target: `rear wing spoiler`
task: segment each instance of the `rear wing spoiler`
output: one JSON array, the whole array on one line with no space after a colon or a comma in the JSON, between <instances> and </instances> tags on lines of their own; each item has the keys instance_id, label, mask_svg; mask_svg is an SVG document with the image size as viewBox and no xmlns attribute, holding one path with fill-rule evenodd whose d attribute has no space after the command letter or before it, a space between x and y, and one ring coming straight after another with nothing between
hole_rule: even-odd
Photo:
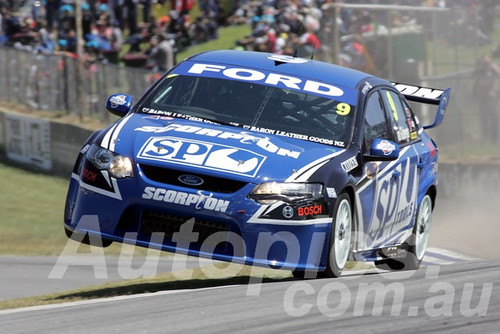
<instances>
[{"instance_id":1,"label":"rear wing spoiler","mask_svg":"<svg viewBox=\"0 0 500 334\"><path fill-rule=\"evenodd\" d=\"M442 123L448 104L450 98L451 88L448 88L444 90L430 88L410 85L406 84L392 82L392 83L407 100L426 104L437 105L438 107L434 122L430 125L424 126L424 130L425 129L433 128L438 126Z\"/></svg>"}]
</instances>

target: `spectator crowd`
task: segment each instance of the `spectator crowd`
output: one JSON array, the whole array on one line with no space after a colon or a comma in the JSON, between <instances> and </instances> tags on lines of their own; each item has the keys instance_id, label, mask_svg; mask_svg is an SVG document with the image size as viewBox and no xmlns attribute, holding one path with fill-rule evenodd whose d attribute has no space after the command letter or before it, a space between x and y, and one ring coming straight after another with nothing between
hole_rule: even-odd
<instances>
[{"instance_id":1,"label":"spectator crowd","mask_svg":"<svg viewBox=\"0 0 500 334\"><path fill-rule=\"evenodd\" d=\"M456 7L460 9L459 14L450 21L445 20L448 25L445 30L457 36L440 36L463 43L469 42L470 47L475 44L469 40L477 40L481 43L491 43L491 36L494 31L495 10L498 0L352 0L279 0L271 1L247 0L237 0L232 14L227 21L231 24L251 24L252 33L237 43L239 49L271 52L304 57L315 57L321 60L334 61L342 65L373 73L387 66L387 40L383 38L375 39L372 35L385 36L389 29L406 28L419 26L424 28L422 33L427 33L432 27L430 15L409 10L387 11L375 11L367 9L342 8L335 13L334 3L361 5L387 5L420 6L443 8ZM334 50L336 43L338 50Z\"/></svg>"},{"instance_id":2,"label":"spectator crowd","mask_svg":"<svg viewBox=\"0 0 500 334\"><path fill-rule=\"evenodd\" d=\"M350 1L320 0L234 0L232 8L226 12L218 0L199 0L200 15L193 19L190 13L196 0L171 0L169 4L170 11L159 17L152 15L152 6L156 3L163 3L167 0L81 0L82 34L86 58L96 61L116 63L121 60L128 66L147 67L162 71L172 68L176 61L175 56L177 52L191 45L218 38L218 28L227 25L250 25L252 30L251 34L236 42L236 49L262 51L328 60L335 60L343 65L370 72L380 66L375 59L384 58L377 54L377 45L370 45L364 36L396 27L410 26L417 23L424 27L429 24L415 11L395 11L389 15L380 15L369 10L352 9L344 8L335 13L334 2L354 4L378 4L439 7L460 6L468 9L464 17L457 18L453 24L465 24L473 28L474 37L485 43L491 43L491 35L494 31L496 0L354 0ZM22 8L16 8L20 1L0 0L0 44L45 53L62 53L75 56L78 38L76 28L74 0L24 0ZM472 24L470 19L479 14L479 24ZM334 50L336 36L339 37L339 50ZM125 54L120 60L119 54Z\"/></svg>"},{"instance_id":3,"label":"spectator crowd","mask_svg":"<svg viewBox=\"0 0 500 334\"><path fill-rule=\"evenodd\" d=\"M217 0L204 1L200 15L192 22L189 15L195 0L172 0L169 7L170 11L159 17L152 16L152 5L162 0L81 0L81 27L82 35L79 39L77 35L75 0L27 0L19 7L19 1L0 0L0 45L8 46L46 54L56 53L76 57L78 39L83 44L84 56L87 61L109 63L118 63L121 59L126 65L151 68L160 71L165 71L174 65L176 52L188 46L217 38L219 25L226 24L220 19L224 16Z\"/></svg>"}]
</instances>

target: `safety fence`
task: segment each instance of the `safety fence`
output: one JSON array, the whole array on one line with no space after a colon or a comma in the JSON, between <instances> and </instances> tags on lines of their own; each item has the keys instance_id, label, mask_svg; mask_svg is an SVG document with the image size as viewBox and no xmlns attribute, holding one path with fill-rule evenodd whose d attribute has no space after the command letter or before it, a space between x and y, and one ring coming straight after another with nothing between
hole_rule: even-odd
<instances>
[{"instance_id":1,"label":"safety fence","mask_svg":"<svg viewBox=\"0 0 500 334\"><path fill-rule=\"evenodd\" d=\"M97 62L84 62L82 79L83 83L82 102L78 104L77 60L66 55L52 55L36 54L23 50L12 48L0 48L0 100L24 104L35 110L46 110L57 113L70 114L77 114L107 121L109 116L104 110L104 104L108 95L115 93L126 93L138 99L144 92L160 75L146 69L119 66L114 64L104 64Z\"/></svg>"},{"instance_id":2,"label":"safety fence","mask_svg":"<svg viewBox=\"0 0 500 334\"><path fill-rule=\"evenodd\" d=\"M438 88L452 88L451 98L444 121L442 125L430 131L444 155L452 159L473 161L495 156L500 156L500 108L500 96L499 86L500 76L488 75L479 69L459 72L454 74L424 78L422 84L426 86ZM435 107L423 108L419 106L415 106L423 120L422 124L431 122L435 114Z\"/></svg>"}]
</instances>

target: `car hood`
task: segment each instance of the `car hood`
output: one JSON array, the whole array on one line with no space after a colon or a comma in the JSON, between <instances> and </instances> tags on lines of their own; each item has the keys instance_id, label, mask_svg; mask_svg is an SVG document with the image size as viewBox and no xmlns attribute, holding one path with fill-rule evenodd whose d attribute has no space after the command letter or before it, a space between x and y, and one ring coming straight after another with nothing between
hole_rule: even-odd
<instances>
[{"instance_id":1,"label":"car hood","mask_svg":"<svg viewBox=\"0 0 500 334\"><path fill-rule=\"evenodd\" d=\"M120 154L133 157L137 163L201 174L258 183L270 180L283 181L305 181L311 174L328 161L345 150L339 148L285 136L248 130L243 128L207 122L136 113L127 116L103 132L101 145Z\"/></svg>"}]
</instances>

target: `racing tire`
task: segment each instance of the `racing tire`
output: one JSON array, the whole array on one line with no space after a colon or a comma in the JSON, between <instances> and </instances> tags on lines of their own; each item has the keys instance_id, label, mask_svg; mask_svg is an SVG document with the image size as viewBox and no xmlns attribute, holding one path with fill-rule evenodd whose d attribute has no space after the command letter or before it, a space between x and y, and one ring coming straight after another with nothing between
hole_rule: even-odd
<instances>
[{"instance_id":1,"label":"racing tire","mask_svg":"<svg viewBox=\"0 0 500 334\"><path fill-rule=\"evenodd\" d=\"M405 257L400 259L387 259L375 261L375 266L380 269L396 271L407 270L418 270L426 252L432 220L433 201L427 193L422 200L417 212L416 219L413 229L412 234L407 242L407 251Z\"/></svg>"},{"instance_id":2,"label":"racing tire","mask_svg":"<svg viewBox=\"0 0 500 334\"><path fill-rule=\"evenodd\" d=\"M328 254L326 270L319 275L323 277L331 278L340 276L344 268L348 258L351 244L351 239L353 224L353 218L351 201L349 195L346 193L342 193L336 200L333 217L334 216L330 232Z\"/></svg>"},{"instance_id":3,"label":"racing tire","mask_svg":"<svg viewBox=\"0 0 500 334\"><path fill-rule=\"evenodd\" d=\"M89 238L88 232L84 235L81 233L76 232L72 231L66 227L64 227L65 233L68 238L86 245L96 246L104 248L109 247L113 242L112 240L102 239L101 237L100 243L98 242L96 243L94 239Z\"/></svg>"}]
</instances>

